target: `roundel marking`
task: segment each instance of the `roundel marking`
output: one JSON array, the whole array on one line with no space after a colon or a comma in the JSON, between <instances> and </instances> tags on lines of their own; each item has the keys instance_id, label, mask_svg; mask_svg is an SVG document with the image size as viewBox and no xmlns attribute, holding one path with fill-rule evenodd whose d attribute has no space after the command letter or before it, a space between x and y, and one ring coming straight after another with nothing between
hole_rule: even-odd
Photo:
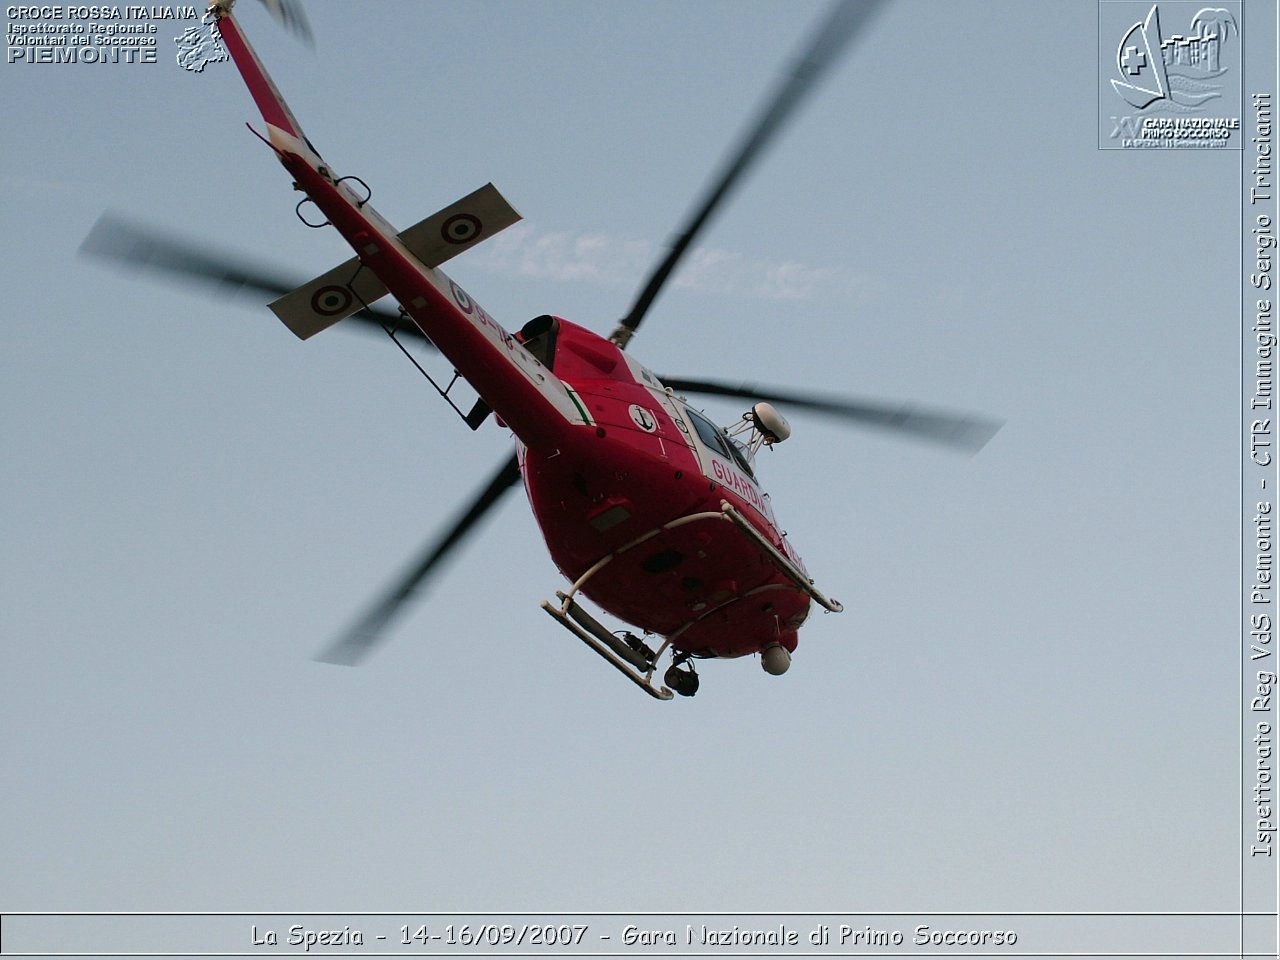
<instances>
[{"instance_id":1,"label":"roundel marking","mask_svg":"<svg viewBox=\"0 0 1280 960\"><path fill-rule=\"evenodd\" d=\"M468 294L464 291L450 278L450 288L456 303L467 314L473 314L474 305Z\"/></svg>"},{"instance_id":2,"label":"roundel marking","mask_svg":"<svg viewBox=\"0 0 1280 960\"><path fill-rule=\"evenodd\" d=\"M329 285L317 289L311 299L310 304L314 312L322 316L333 316L343 313L351 306L353 299L351 292L343 286Z\"/></svg>"},{"instance_id":3,"label":"roundel marking","mask_svg":"<svg viewBox=\"0 0 1280 960\"><path fill-rule=\"evenodd\" d=\"M628 408L631 418L638 428L647 433L654 433L657 428L657 423L656 419L650 411L644 407L638 404L633 404Z\"/></svg>"},{"instance_id":4,"label":"roundel marking","mask_svg":"<svg viewBox=\"0 0 1280 960\"><path fill-rule=\"evenodd\" d=\"M469 242L477 237L483 229L481 221L476 217L470 214L460 213L448 218L441 227L442 238L447 242L453 244L461 244Z\"/></svg>"}]
</instances>

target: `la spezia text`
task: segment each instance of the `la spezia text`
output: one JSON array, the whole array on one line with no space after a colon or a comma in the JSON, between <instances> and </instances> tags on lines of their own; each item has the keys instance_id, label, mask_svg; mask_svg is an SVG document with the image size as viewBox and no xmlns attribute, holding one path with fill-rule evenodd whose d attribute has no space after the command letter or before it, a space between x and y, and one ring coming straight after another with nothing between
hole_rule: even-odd
<instances>
[{"instance_id":1,"label":"la spezia text","mask_svg":"<svg viewBox=\"0 0 1280 960\"><path fill-rule=\"evenodd\" d=\"M1018 933L1010 929L940 929L922 923L909 930L822 924L806 931L783 923L766 928L716 927L705 924L686 924L681 927L649 928L631 923L616 933L592 933L588 924L546 923L484 923L476 924L447 924L436 927L401 925L396 938L348 926L331 929L316 929L297 923L282 931L251 925L251 944L256 947L288 946L306 953L316 949L394 942L404 946L496 947L500 946L559 949L582 946L585 942L616 943L626 947L695 947L713 948L831 946L1010 946L1018 943Z\"/></svg>"}]
</instances>

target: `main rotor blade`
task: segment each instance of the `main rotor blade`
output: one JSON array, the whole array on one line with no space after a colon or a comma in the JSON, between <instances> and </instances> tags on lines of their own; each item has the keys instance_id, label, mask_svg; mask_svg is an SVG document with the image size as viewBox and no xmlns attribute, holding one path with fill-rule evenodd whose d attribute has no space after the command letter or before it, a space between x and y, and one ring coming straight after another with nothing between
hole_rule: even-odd
<instances>
[{"instance_id":1,"label":"main rotor blade","mask_svg":"<svg viewBox=\"0 0 1280 960\"><path fill-rule=\"evenodd\" d=\"M263 293L273 299L291 291L301 284L271 271L224 256L207 252L193 242L129 222L109 214L102 214L79 248L81 254L112 261L127 267L151 271L179 280L194 280L219 297L249 297L260 303ZM407 335L429 344L415 325L402 322L397 311L377 306L353 315L361 324L375 329L389 326L400 335Z\"/></svg>"},{"instance_id":2,"label":"main rotor blade","mask_svg":"<svg viewBox=\"0 0 1280 960\"><path fill-rule=\"evenodd\" d=\"M314 47L314 38L300 3L295 0L261 0L271 15L287 29L305 42L307 46Z\"/></svg>"},{"instance_id":3,"label":"main rotor blade","mask_svg":"<svg viewBox=\"0 0 1280 960\"><path fill-rule=\"evenodd\" d=\"M795 110L813 85L844 50L857 32L865 27L882 4L882 0L839 0L812 36L802 55L794 62L772 97L759 111L745 135L672 244L669 253L651 274L630 310L610 338L624 349L673 271L713 213L728 195L738 180Z\"/></svg>"},{"instance_id":4,"label":"main rotor blade","mask_svg":"<svg viewBox=\"0 0 1280 960\"><path fill-rule=\"evenodd\" d=\"M350 666L361 660L385 634L386 628L413 595L422 588L432 574L479 520L498 502L502 495L519 481L520 475L516 456L512 455L492 477L487 485L440 539L430 544L419 559L400 578L361 618L317 658L322 661Z\"/></svg>"},{"instance_id":5,"label":"main rotor blade","mask_svg":"<svg viewBox=\"0 0 1280 960\"><path fill-rule=\"evenodd\" d=\"M930 410L907 404L895 404L778 390L753 384L733 384L695 379L662 377L661 382L676 392L730 397L754 402L763 400L783 404L788 407L810 410L842 418L860 424L904 433L918 439L939 443L975 453L983 447L1002 426L1002 422L981 417Z\"/></svg>"}]
</instances>

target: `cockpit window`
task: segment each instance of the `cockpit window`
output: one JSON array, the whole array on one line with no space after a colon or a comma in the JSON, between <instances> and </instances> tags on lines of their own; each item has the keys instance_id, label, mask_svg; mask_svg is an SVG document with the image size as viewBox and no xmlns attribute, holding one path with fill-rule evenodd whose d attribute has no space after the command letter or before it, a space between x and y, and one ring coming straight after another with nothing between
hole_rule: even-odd
<instances>
[{"instance_id":1,"label":"cockpit window","mask_svg":"<svg viewBox=\"0 0 1280 960\"><path fill-rule=\"evenodd\" d=\"M720 429L702 415L690 408L686 408L686 412L700 438L704 444L723 456L730 457L727 439Z\"/></svg>"},{"instance_id":2,"label":"cockpit window","mask_svg":"<svg viewBox=\"0 0 1280 960\"><path fill-rule=\"evenodd\" d=\"M749 475L754 478L754 473L750 463L750 459L741 445L727 436L724 431L704 416L691 408L686 407L686 414L703 443L712 450L735 463Z\"/></svg>"}]
</instances>

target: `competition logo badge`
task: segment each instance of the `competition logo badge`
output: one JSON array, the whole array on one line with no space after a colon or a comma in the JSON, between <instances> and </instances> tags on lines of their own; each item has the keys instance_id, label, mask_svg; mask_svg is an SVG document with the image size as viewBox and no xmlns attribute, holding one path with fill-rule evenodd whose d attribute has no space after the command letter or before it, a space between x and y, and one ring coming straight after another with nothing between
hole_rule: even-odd
<instances>
[{"instance_id":1,"label":"competition logo badge","mask_svg":"<svg viewBox=\"0 0 1280 960\"><path fill-rule=\"evenodd\" d=\"M1223 48L1234 33L1238 38L1239 29L1233 14L1225 8L1203 8L1194 15L1188 36L1173 35L1167 42L1162 39L1158 5L1153 5L1144 21L1134 25L1121 40L1116 53L1116 67L1123 80L1112 79L1111 83L1116 92L1134 108L1141 110L1158 100L1168 98L1180 106L1193 110L1220 96L1222 84L1214 82L1229 72L1222 59Z\"/></svg>"},{"instance_id":2,"label":"competition logo badge","mask_svg":"<svg viewBox=\"0 0 1280 960\"><path fill-rule=\"evenodd\" d=\"M1193 2L1134 3L1127 0L1099 0L1099 62L1104 83L1100 84L1100 147L1105 148L1241 148L1240 126L1241 104L1240 80L1241 20L1240 3L1212 8ZM1175 24L1187 24L1184 32L1173 32Z\"/></svg>"}]
</instances>

